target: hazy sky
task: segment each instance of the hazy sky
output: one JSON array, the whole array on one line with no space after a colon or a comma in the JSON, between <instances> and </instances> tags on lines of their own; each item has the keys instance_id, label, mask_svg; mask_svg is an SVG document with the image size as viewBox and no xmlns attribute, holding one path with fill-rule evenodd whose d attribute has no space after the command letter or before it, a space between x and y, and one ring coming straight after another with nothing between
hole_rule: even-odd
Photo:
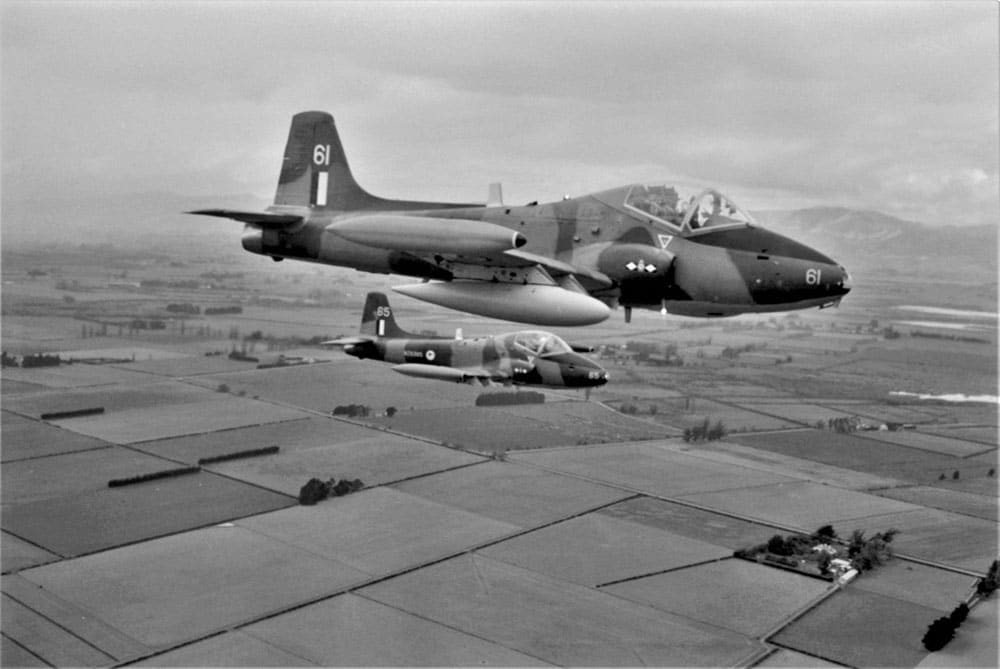
<instances>
[{"instance_id":1,"label":"hazy sky","mask_svg":"<svg viewBox=\"0 0 1000 669\"><path fill-rule=\"evenodd\" d=\"M2 1L2 198L99 196L164 190L189 196L250 194L272 198L291 114L311 108L333 113L357 180L368 190L387 197L484 201L490 181L502 181L507 202L553 199L633 182L677 180L718 185L750 209L783 208L825 204L864 208L931 223L998 222L998 86L998 3L992 0L968 2L516 2L512 3L458 2L53 2Z\"/></svg>"}]
</instances>

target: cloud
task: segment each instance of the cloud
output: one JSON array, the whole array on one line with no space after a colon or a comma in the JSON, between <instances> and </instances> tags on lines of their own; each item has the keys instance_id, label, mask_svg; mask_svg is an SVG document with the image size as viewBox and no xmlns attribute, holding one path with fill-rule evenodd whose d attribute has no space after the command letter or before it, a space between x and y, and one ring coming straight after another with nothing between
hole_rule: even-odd
<instances>
[{"instance_id":1,"label":"cloud","mask_svg":"<svg viewBox=\"0 0 1000 669\"><path fill-rule=\"evenodd\" d=\"M502 179L511 201L549 198L636 181L672 178L709 182L747 195L755 207L780 208L820 202L880 210L926 220L961 204L970 223L998 220L998 7L983 2L642 2L330 3L292 2L10 2L2 4L2 140L4 197L165 189L194 195L273 192L289 117L304 108L333 111L360 182L388 196L481 200L487 182Z\"/></svg>"}]
</instances>

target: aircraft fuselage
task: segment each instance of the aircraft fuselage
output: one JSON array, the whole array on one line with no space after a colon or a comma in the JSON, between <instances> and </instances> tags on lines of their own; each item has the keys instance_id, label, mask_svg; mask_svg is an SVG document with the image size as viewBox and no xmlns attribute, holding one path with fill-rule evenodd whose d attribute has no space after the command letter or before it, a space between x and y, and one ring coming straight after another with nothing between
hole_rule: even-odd
<instances>
[{"instance_id":1,"label":"aircraft fuselage","mask_svg":"<svg viewBox=\"0 0 1000 669\"><path fill-rule=\"evenodd\" d=\"M461 311L539 325L584 325L606 320L612 307L624 306L627 321L634 306L691 316L721 316L835 305L851 288L847 271L830 258L801 243L762 228L730 199L713 189L688 190L682 186L637 184L545 204L504 206L497 190L489 205L393 200L377 197L362 189L352 177L332 116L324 112L303 112L293 117L274 203L265 213L211 209L191 213L230 218L246 223L242 242L245 250L280 260L287 258L423 279L426 283L393 287L399 293Z\"/></svg>"},{"instance_id":2,"label":"aircraft fuselage","mask_svg":"<svg viewBox=\"0 0 1000 669\"><path fill-rule=\"evenodd\" d=\"M847 271L832 259L799 242L766 229L750 225L713 231L709 229L688 236L668 235L656 223L604 202L621 190L533 206L453 207L406 212L407 217L487 222L523 235L526 242L520 250L602 272L615 280L614 287L586 286L592 296L615 301L622 306L664 310L674 314L696 316L726 316L740 313L782 311L834 304L850 289ZM435 262L403 251L380 248L349 240L326 228L347 215L312 213L297 228L266 231L249 224L242 240L245 250L279 259L286 258L349 267L362 271L447 281L468 276L468 269L446 259ZM474 279L489 280L503 269L483 271L476 269ZM400 233L401 245L406 243L405 234Z\"/></svg>"}]
</instances>

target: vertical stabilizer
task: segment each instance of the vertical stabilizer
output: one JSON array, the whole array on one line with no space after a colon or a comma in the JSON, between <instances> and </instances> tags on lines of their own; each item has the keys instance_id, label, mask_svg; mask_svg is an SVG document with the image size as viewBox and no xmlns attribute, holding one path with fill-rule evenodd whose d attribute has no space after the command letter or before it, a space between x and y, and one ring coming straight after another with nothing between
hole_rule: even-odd
<instances>
[{"instance_id":1,"label":"vertical stabilizer","mask_svg":"<svg viewBox=\"0 0 1000 669\"><path fill-rule=\"evenodd\" d=\"M357 184L350 171L332 116L327 112L310 111L297 114L293 117L286 146L274 204L285 205L306 206L336 210L350 210L364 208L373 198Z\"/></svg>"},{"instance_id":2,"label":"vertical stabilizer","mask_svg":"<svg viewBox=\"0 0 1000 669\"><path fill-rule=\"evenodd\" d=\"M372 292L367 295L362 317L360 333L364 335L389 338L409 338L413 336L404 331L397 325L386 295L380 292Z\"/></svg>"}]
</instances>

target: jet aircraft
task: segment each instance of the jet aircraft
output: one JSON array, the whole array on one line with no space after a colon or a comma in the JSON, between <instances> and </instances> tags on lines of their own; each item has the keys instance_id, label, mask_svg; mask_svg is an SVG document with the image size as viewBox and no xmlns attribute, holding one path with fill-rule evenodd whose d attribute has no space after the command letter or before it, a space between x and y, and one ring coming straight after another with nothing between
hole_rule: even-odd
<instances>
[{"instance_id":1,"label":"jet aircraft","mask_svg":"<svg viewBox=\"0 0 1000 669\"><path fill-rule=\"evenodd\" d=\"M707 317L836 306L852 286L847 270L831 258L799 242L763 228L729 198L714 189L687 192L677 185L631 185L550 203L513 206L503 204L499 184L491 185L488 204L387 200L363 190L352 176L332 115L312 110L293 116L273 205L262 213L210 208L189 213L234 219L245 224L241 245L247 250L279 261L287 258L421 278L421 283L393 287L397 292L446 307L495 318L540 325L588 325L608 318L611 307L623 306L627 323L635 307L689 316Z\"/></svg>"},{"instance_id":2,"label":"jet aircraft","mask_svg":"<svg viewBox=\"0 0 1000 669\"><path fill-rule=\"evenodd\" d=\"M422 337L405 332L398 326L386 296L378 291L367 294L361 322L360 336L327 341L324 345L342 346L345 352L355 357L395 363L393 370L404 375L422 378L489 385L493 383L578 388L590 388L604 384L608 381L607 371L580 353L591 350L587 347L571 346L554 334L536 330L525 330L502 335L470 338Z\"/></svg>"}]
</instances>

